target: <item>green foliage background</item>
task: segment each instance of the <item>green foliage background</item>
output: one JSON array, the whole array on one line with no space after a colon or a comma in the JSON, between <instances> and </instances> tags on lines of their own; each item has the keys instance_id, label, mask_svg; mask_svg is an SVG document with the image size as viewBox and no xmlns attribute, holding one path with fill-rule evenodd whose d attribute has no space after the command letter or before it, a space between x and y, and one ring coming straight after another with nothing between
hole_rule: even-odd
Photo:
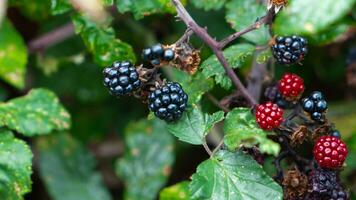
<instances>
[{"instance_id":1,"label":"green foliage background","mask_svg":"<svg viewBox=\"0 0 356 200\"><path fill-rule=\"evenodd\" d=\"M237 107L226 116L213 105L204 94L208 91L219 99L233 92L232 85L214 55L197 38L192 38L192 43L202 50L202 63L197 74L191 77L175 69L163 69L164 77L180 82L189 96L189 109L178 123L169 126L150 115L145 105L133 98L125 97L118 99L111 97L102 84L102 69L116 60L129 60L141 64L140 53L142 49L158 42L165 44L174 43L185 31L184 24L175 20L175 11L169 0L99 0L109 13L104 21L99 22L73 8L68 0L7 0L7 12L0 22L0 200L32 199L39 200L52 199L56 200L115 199L139 200L162 199L282 199L282 190L271 178L275 172L269 161L263 169L250 157L239 152L233 153L223 149L210 159L200 145L207 134L216 136L216 132L224 132L226 149L233 150L243 143L247 146L259 145L262 152L269 154L271 158L279 152L280 146L267 138L268 133L259 129L247 109ZM343 176L343 180L356 198L356 114L355 89L346 84L347 63L349 52L356 47L356 0L325 0L321 1L301 0L290 0L289 4L275 19L273 30L276 35L296 34L305 36L310 43L308 55L302 66L275 66L274 76L278 78L286 71L295 72L304 78L308 93L316 89L324 92L331 104L328 115L349 145L350 153ZM220 39L251 24L266 13L266 6L254 0L187 0L183 2L200 25L208 27L209 34ZM247 34L226 49L223 54L245 82L254 57L263 64L272 56L268 49L256 56L255 46L265 44L271 39L266 26ZM68 23L74 24L73 36L46 49L33 51L28 48L28 44L39 36ZM304 152L307 156L311 157L311 152ZM226 123L221 126L222 119ZM265 187L255 187L261 184Z\"/></svg>"}]
</instances>

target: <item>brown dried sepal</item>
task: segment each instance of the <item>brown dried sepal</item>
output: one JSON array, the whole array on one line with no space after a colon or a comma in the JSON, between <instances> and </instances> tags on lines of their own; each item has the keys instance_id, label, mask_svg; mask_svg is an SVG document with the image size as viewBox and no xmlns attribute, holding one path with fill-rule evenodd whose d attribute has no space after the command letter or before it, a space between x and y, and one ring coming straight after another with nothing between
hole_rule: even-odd
<instances>
[{"instance_id":1,"label":"brown dried sepal","mask_svg":"<svg viewBox=\"0 0 356 200\"><path fill-rule=\"evenodd\" d=\"M332 130L332 126L330 124L327 123L323 124L323 125L319 127L314 130L311 136L311 140L315 140L321 136L328 135Z\"/></svg>"},{"instance_id":2,"label":"brown dried sepal","mask_svg":"<svg viewBox=\"0 0 356 200\"><path fill-rule=\"evenodd\" d=\"M296 146L301 144L308 139L308 135L310 135L309 132L308 128L305 126L301 126L291 135L290 140L291 138L291 144L292 146Z\"/></svg>"},{"instance_id":3,"label":"brown dried sepal","mask_svg":"<svg viewBox=\"0 0 356 200\"><path fill-rule=\"evenodd\" d=\"M288 2L288 0L270 0L270 4L271 4L275 6L283 6L287 4Z\"/></svg>"},{"instance_id":4,"label":"brown dried sepal","mask_svg":"<svg viewBox=\"0 0 356 200\"><path fill-rule=\"evenodd\" d=\"M297 169L291 169L293 170L288 170L285 174L282 184L284 192L284 199L287 200L294 199L298 199L306 194L306 193L308 189L308 180L307 176L303 174Z\"/></svg>"},{"instance_id":5,"label":"brown dried sepal","mask_svg":"<svg viewBox=\"0 0 356 200\"><path fill-rule=\"evenodd\" d=\"M201 61L200 54L200 50L196 49L186 42L181 43L168 46L164 48L171 48L173 49L175 53L175 57L173 61L172 62L173 66L177 68L190 74L193 74L197 71Z\"/></svg>"},{"instance_id":6,"label":"brown dried sepal","mask_svg":"<svg viewBox=\"0 0 356 200\"><path fill-rule=\"evenodd\" d=\"M289 0L269 0L268 7L268 9L274 8L275 13L278 13L280 9L287 5L288 1Z\"/></svg>"}]
</instances>

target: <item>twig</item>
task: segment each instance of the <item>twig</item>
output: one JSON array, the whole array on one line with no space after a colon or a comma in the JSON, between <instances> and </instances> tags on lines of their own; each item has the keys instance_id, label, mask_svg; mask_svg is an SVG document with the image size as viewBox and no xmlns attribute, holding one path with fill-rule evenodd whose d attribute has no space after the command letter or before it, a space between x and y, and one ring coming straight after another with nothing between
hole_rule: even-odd
<instances>
[{"instance_id":1,"label":"twig","mask_svg":"<svg viewBox=\"0 0 356 200\"><path fill-rule=\"evenodd\" d=\"M263 83L265 79L266 73L267 75L266 65L265 63L259 64L256 59L254 59L254 60L251 71L250 72L247 81L248 85L247 89L252 96L256 99L260 99L262 88ZM256 51L255 55L254 57L256 58L258 55L259 51Z\"/></svg>"},{"instance_id":2,"label":"twig","mask_svg":"<svg viewBox=\"0 0 356 200\"><path fill-rule=\"evenodd\" d=\"M61 42L75 34L74 30L74 26L72 23L68 23L64 25L55 29L36 38L28 43L28 49L30 53L34 53L39 51L43 51L48 48L56 44Z\"/></svg>"},{"instance_id":3,"label":"twig","mask_svg":"<svg viewBox=\"0 0 356 200\"><path fill-rule=\"evenodd\" d=\"M266 24L270 23L272 21L274 14L275 16L274 9L269 9L267 13L264 17L261 18L253 24L244 29L233 34L232 34L219 42L218 46L221 50L222 49L228 45L230 43L238 38L243 35L259 28L263 25Z\"/></svg>"},{"instance_id":4,"label":"twig","mask_svg":"<svg viewBox=\"0 0 356 200\"><path fill-rule=\"evenodd\" d=\"M224 139L222 139L217 146L216 146L212 152L212 155L214 155L221 147L224 143Z\"/></svg>"},{"instance_id":5,"label":"twig","mask_svg":"<svg viewBox=\"0 0 356 200\"><path fill-rule=\"evenodd\" d=\"M207 92L206 95L211 102L222 110L227 113L228 111L229 113L230 109L221 104L211 93Z\"/></svg>"},{"instance_id":6,"label":"twig","mask_svg":"<svg viewBox=\"0 0 356 200\"><path fill-rule=\"evenodd\" d=\"M202 39L205 44L207 44L216 56L219 61L223 67L227 75L231 80L235 86L241 93L244 96L251 106L253 106L257 104L256 100L251 96L247 90L228 63L221 50L219 47L219 43L208 34L206 30L198 25L193 19L184 7L179 0L171 0L177 11L179 19L180 18L185 23L187 27L193 31L200 39Z\"/></svg>"},{"instance_id":7,"label":"twig","mask_svg":"<svg viewBox=\"0 0 356 200\"><path fill-rule=\"evenodd\" d=\"M208 146L205 137L202 142L202 144L204 148L209 155L211 158L213 154L213 153Z\"/></svg>"},{"instance_id":8,"label":"twig","mask_svg":"<svg viewBox=\"0 0 356 200\"><path fill-rule=\"evenodd\" d=\"M281 181L282 180L284 176L283 174L283 170L281 166L281 161L287 157L288 155L288 151L285 151L281 152L276 158L275 157L274 164L276 168L277 173L275 179L279 181Z\"/></svg>"}]
</instances>

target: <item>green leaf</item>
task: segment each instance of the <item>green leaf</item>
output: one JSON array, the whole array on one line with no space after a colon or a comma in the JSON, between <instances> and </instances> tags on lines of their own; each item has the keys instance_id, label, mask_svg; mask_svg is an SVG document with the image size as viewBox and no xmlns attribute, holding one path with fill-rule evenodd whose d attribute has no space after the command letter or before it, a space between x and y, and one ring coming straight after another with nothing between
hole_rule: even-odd
<instances>
[{"instance_id":1,"label":"green leaf","mask_svg":"<svg viewBox=\"0 0 356 200\"><path fill-rule=\"evenodd\" d=\"M8 20L4 20L1 25L0 28L0 76L3 80L12 85L20 89L23 89L25 84L25 77L27 58L27 49L21 36L13 27Z\"/></svg>"},{"instance_id":2,"label":"green leaf","mask_svg":"<svg viewBox=\"0 0 356 200\"><path fill-rule=\"evenodd\" d=\"M125 145L126 145L124 157L118 160L116 167L116 171L120 178L124 180L126 188L125 193L125 199L130 200L141 200L143 199L148 200L155 199L158 192L166 182L171 170L172 165L174 161L174 153L173 155L174 142L173 138L165 129L165 123L160 120L156 119L150 121L146 120L142 120L138 122L132 123L128 126L125 136Z\"/></svg>"},{"instance_id":3,"label":"green leaf","mask_svg":"<svg viewBox=\"0 0 356 200\"><path fill-rule=\"evenodd\" d=\"M349 11L353 9L353 5L356 1L356 0L347 0L339 1L335 2L334 0L312 1L308 0L293 0L277 17L273 25L276 34L284 35L293 34L308 35L312 35L324 30L339 19L346 15Z\"/></svg>"},{"instance_id":4,"label":"green leaf","mask_svg":"<svg viewBox=\"0 0 356 200\"><path fill-rule=\"evenodd\" d=\"M96 161L92 154L77 141L72 138L67 134L57 134L48 137L44 137L39 139L36 144L39 154L39 172L51 197L55 200L77 200L81 199L92 200L108 200L112 199L108 191L103 184L101 174L95 170L96 166Z\"/></svg>"},{"instance_id":5,"label":"green leaf","mask_svg":"<svg viewBox=\"0 0 356 200\"><path fill-rule=\"evenodd\" d=\"M117 9L118 7L119 12L124 13L129 11L133 13L135 18L137 19L141 19L145 16L151 15L157 13L164 13L168 12L169 13L173 13L175 10L171 3L170 4L170 0L117 0L116 3Z\"/></svg>"},{"instance_id":6,"label":"green leaf","mask_svg":"<svg viewBox=\"0 0 356 200\"><path fill-rule=\"evenodd\" d=\"M172 68L172 79L175 81L179 82L182 86L184 90L188 95L189 96L188 100L189 105L195 104L195 103L199 102L203 94L213 88L214 84L213 80L211 78L207 78L200 72L198 72L192 76L188 74L177 69Z\"/></svg>"},{"instance_id":7,"label":"green leaf","mask_svg":"<svg viewBox=\"0 0 356 200\"><path fill-rule=\"evenodd\" d=\"M81 35L82 38L89 51L93 53L94 61L98 64L102 66L106 66L111 65L114 61L119 60L129 60L135 63L136 58L132 48L129 44L125 43L120 40L116 38L114 29L110 27L102 27L89 20L86 16L75 15L73 18L73 22L75 26L76 32Z\"/></svg>"},{"instance_id":8,"label":"green leaf","mask_svg":"<svg viewBox=\"0 0 356 200\"><path fill-rule=\"evenodd\" d=\"M218 60L215 55L212 55L202 63L201 68L203 69L203 73L205 77L209 78L210 77L215 77L215 81L223 87L223 88L228 89L230 88L232 84L230 79L226 76L224 68L223 68ZM232 68L240 68L247 58L253 55L255 48L253 45L249 44L237 44L239 45L234 45L226 49L225 49L223 53L229 64Z\"/></svg>"},{"instance_id":9,"label":"green leaf","mask_svg":"<svg viewBox=\"0 0 356 200\"><path fill-rule=\"evenodd\" d=\"M226 0L192 0L193 5L197 7L198 8L206 10L206 11L211 10L218 10L222 8L226 2Z\"/></svg>"},{"instance_id":10,"label":"green leaf","mask_svg":"<svg viewBox=\"0 0 356 200\"><path fill-rule=\"evenodd\" d=\"M182 182L181 182L172 186L165 188L160 192L160 200L191 200L190 196L189 187L189 183L188 181L184 181Z\"/></svg>"},{"instance_id":11,"label":"green leaf","mask_svg":"<svg viewBox=\"0 0 356 200\"><path fill-rule=\"evenodd\" d=\"M282 188L267 175L259 164L249 156L239 151L237 152L231 152L222 150L218 152L216 156L205 161L198 166L197 171L192 177L192 181L190 185L190 189L193 199L207 200L214 199L254 200L282 200L283 198Z\"/></svg>"},{"instance_id":12,"label":"green leaf","mask_svg":"<svg viewBox=\"0 0 356 200\"><path fill-rule=\"evenodd\" d=\"M19 200L23 199L23 195L31 191L31 187L32 181L31 182L32 166L32 153L28 145L23 141L15 138L10 130L2 129L0 131L0 199L9 200Z\"/></svg>"},{"instance_id":13,"label":"green leaf","mask_svg":"<svg viewBox=\"0 0 356 200\"><path fill-rule=\"evenodd\" d=\"M272 53L269 47L268 49L258 53L256 59L257 63L262 64L262 63L266 63L271 57L272 55Z\"/></svg>"},{"instance_id":14,"label":"green leaf","mask_svg":"<svg viewBox=\"0 0 356 200\"><path fill-rule=\"evenodd\" d=\"M48 134L55 130L67 130L70 126L70 115L60 103L58 99L55 94L48 90L44 89L34 89L29 92L26 96L13 99L9 102L0 104L0 125L5 126L22 134L26 136L32 136L44 134Z\"/></svg>"},{"instance_id":15,"label":"green leaf","mask_svg":"<svg viewBox=\"0 0 356 200\"><path fill-rule=\"evenodd\" d=\"M277 155L281 147L278 144L267 138L268 133L259 128L257 124L253 115L252 114L250 109L246 108L236 108L227 114L224 125L224 133L225 131L224 141L225 145L231 150L235 150L239 146L242 144L245 146L250 147L259 144L261 152L270 154Z\"/></svg>"},{"instance_id":16,"label":"green leaf","mask_svg":"<svg viewBox=\"0 0 356 200\"><path fill-rule=\"evenodd\" d=\"M186 110L180 120L174 123L169 123L167 126L168 131L174 135L180 140L191 144L198 145L202 144L204 138L209 132L214 125L218 122L224 120L224 112L220 111L215 113L211 115L202 113L202 112L197 106L193 105L193 108Z\"/></svg>"},{"instance_id":17,"label":"green leaf","mask_svg":"<svg viewBox=\"0 0 356 200\"><path fill-rule=\"evenodd\" d=\"M326 45L334 41L335 40L347 31L350 27L348 24L344 23L340 24L339 24L329 27L327 30L319 32L318 34L314 34L309 36L308 41L309 43L317 45Z\"/></svg>"},{"instance_id":18,"label":"green leaf","mask_svg":"<svg viewBox=\"0 0 356 200\"><path fill-rule=\"evenodd\" d=\"M254 23L257 19L266 15L266 11L267 11L266 7L255 0L232 0L226 5L227 11L226 15L226 19L236 31L240 31ZM269 41L270 37L267 26L263 25L259 29L255 30L243 35L242 37L247 40L260 45L265 44Z\"/></svg>"},{"instance_id":19,"label":"green leaf","mask_svg":"<svg viewBox=\"0 0 356 200\"><path fill-rule=\"evenodd\" d=\"M52 15L55 15L62 14L71 10L72 8L72 7L69 1L67 0L51 0L51 11Z\"/></svg>"}]
</instances>

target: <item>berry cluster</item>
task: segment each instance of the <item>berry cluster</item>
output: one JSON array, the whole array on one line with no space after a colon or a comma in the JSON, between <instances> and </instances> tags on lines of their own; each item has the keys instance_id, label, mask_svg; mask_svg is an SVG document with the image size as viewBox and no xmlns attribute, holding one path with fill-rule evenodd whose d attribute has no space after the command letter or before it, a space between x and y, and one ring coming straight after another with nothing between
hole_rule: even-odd
<instances>
[{"instance_id":1,"label":"berry cluster","mask_svg":"<svg viewBox=\"0 0 356 200\"><path fill-rule=\"evenodd\" d=\"M315 91L308 97L302 100L302 107L305 112L309 114L312 120L322 123L325 121L325 113L328 107L324 97L322 93L318 91Z\"/></svg>"},{"instance_id":2,"label":"berry cluster","mask_svg":"<svg viewBox=\"0 0 356 200\"><path fill-rule=\"evenodd\" d=\"M117 96L128 94L134 91L139 89L141 85L141 82L139 78L139 75L136 69L132 64L132 63L128 61L125 61L121 62L117 62L113 63L110 67L105 68L103 72L104 76L104 84L109 90L112 95Z\"/></svg>"},{"instance_id":3,"label":"berry cluster","mask_svg":"<svg viewBox=\"0 0 356 200\"><path fill-rule=\"evenodd\" d=\"M295 74L289 73L287 73L283 75L283 77L279 80L278 87L279 91L285 99L289 101L293 101L299 99L302 94L304 90L304 82L302 78Z\"/></svg>"},{"instance_id":4,"label":"berry cluster","mask_svg":"<svg viewBox=\"0 0 356 200\"><path fill-rule=\"evenodd\" d=\"M157 88L149 94L149 109L159 118L168 122L172 122L175 121L181 117L187 105L188 96L183 90L180 84L175 82L169 82L161 87Z\"/></svg>"},{"instance_id":5,"label":"berry cluster","mask_svg":"<svg viewBox=\"0 0 356 200\"><path fill-rule=\"evenodd\" d=\"M256 109L255 118L256 116L256 121L262 129L267 130L271 130L280 126L284 119L283 118L283 111L282 109L278 107L278 105L271 102L266 102L268 103L258 105Z\"/></svg>"},{"instance_id":6,"label":"berry cluster","mask_svg":"<svg viewBox=\"0 0 356 200\"><path fill-rule=\"evenodd\" d=\"M339 139L339 138L331 136L323 136L319 137L314 146L314 151L313 149L314 157L320 167L329 169L333 169L341 167L345 160L347 156L348 152L346 148L346 144Z\"/></svg>"},{"instance_id":7,"label":"berry cluster","mask_svg":"<svg viewBox=\"0 0 356 200\"><path fill-rule=\"evenodd\" d=\"M274 43L272 47L273 55L279 64L283 64L290 65L288 64L293 64L302 60L303 60L308 50L307 49L307 40L301 37L297 36L289 36L285 37L279 36L275 39L275 45Z\"/></svg>"},{"instance_id":8,"label":"berry cluster","mask_svg":"<svg viewBox=\"0 0 356 200\"><path fill-rule=\"evenodd\" d=\"M161 44L157 44L149 48L144 49L142 53L142 57L144 61L149 62L153 65L159 65L163 62L168 62L173 60L175 56L175 53L173 49L171 48L164 48Z\"/></svg>"},{"instance_id":9,"label":"berry cluster","mask_svg":"<svg viewBox=\"0 0 356 200\"><path fill-rule=\"evenodd\" d=\"M311 184L312 188L311 187L311 192L315 194L316 198L320 199L331 200L347 200L348 198L348 194L343 188L340 184L337 172L332 170L327 170L318 168L312 172L311 171L310 180Z\"/></svg>"}]
</instances>

